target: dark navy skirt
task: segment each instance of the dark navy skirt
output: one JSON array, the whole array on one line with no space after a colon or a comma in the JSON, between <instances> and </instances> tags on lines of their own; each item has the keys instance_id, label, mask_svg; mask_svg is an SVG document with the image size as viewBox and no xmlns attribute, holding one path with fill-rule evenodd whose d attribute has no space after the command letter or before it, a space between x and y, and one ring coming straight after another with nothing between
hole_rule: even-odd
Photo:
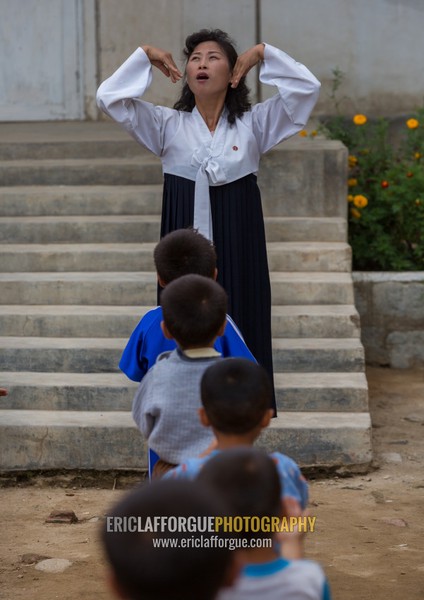
<instances>
[{"instance_id":1,"label":"dark navy skirt","mask_svg":"<svg viewBox=\"0 0 424 600\"><path fill-rule=\"evenodd\" d=\"M247 345L258 361L267 370L273 383L271 320L271 293L261 199L256 176L252 174L231 183L220 186L210 187L210 195L214 240L217 256L218 281L226 290L228 297L228 312L240 329ZM195 182L175 175L165 174L164 183L161 231L161 237L176 229L192 226L194 206L194 188ZM272 407L275 409L275 398Z\"/></svg>"}]
</instances>

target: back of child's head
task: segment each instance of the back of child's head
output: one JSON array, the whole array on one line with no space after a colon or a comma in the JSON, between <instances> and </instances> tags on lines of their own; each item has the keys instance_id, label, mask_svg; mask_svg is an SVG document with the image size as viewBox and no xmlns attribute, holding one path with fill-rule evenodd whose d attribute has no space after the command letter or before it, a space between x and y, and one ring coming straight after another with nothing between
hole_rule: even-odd
<instances>
[{"instance_id":1,"label":"back of child's head","mask_svg":"<svg viewBox=\"0 0 424 600\"><path fill-rule=\"evenodd\" d=\"M129 493L109 512L102 530L102 542L112 569L115 585L122 595L133 600L196 600L200 599L212 600L223 585L229 572L232 559L231 550L223 545L207 543L218 539L216 532L204 525L209 517L229 514L225 503L218 495L210 494L198 482L158 480L150 484L140 485ZM188 523L196 519L196 526L189 527Z\"/></svg>"},{"instance_id":2,"label":"back of child's head","mask_svg":"<svg viewBox=\"0 0 424 600\"><path fill-rule=\"evenodd\" d=\"M197 275L185 275L175 280L166 286L161 295L161 303L165 325L172 336L182 348L195 348L209 345L215 338L226 319L227 297L225 290L212 279Z\"/></svg>"},{"instance_id":3,"label":"back of child's head","mask_svg":"<svg viewBox=\"0 0 424 600\"><path fill-rule=\"evenodd\" d=\"M243 517L258 517L261 523L263 517L269 518L268 524L273 518L281 517L281 487L280 478L275 464L271 457L263 450L252 447L238 447L223 451L207 460L198 474L197 481L209 488L212 493L218 492L234 514ZM246 539L259 538L271 538L273 534L265 530L253 531L247 527L242 530L241 537Z\"/></svg>"},{"instance_id":4,"label":"back of child's head","mask_svg":"<svg viewBox=\"0 0 424 600\"><path fill-rule=\"evenodd\" d=\"M201 382L201 401L211 425L218 433L241 435L252 431L259 426L271 403L272 395L272 389L269 377L264 368L248 359L238 358L227 358L210 366L203 375Z\"/></svg>"},{"instance_id":5,"label":"back of child's head","mask_svg":"<svg viewBox=\"0 0 424 600\"><path fill-rule=\"evenodd\" d=\"M213 278L215 273L217 257L213 244L206 238L196 230L191 228L179 229L165 235L156 246L154 252L154 260L157 273L162 282L167 284L181 276L188 274L196 274L208 277Z\"/></svg>"}]
</instances>

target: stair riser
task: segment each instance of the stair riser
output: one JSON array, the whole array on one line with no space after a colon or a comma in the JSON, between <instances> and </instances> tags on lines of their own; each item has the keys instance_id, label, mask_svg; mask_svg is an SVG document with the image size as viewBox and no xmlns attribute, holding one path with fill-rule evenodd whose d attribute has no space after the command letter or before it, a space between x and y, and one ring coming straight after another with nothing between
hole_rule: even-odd
<instances>
[{"instance_id":1,"label":"stair riser","mask_svg":"<svg viewBox=\"0 0 424 600\"><path fill-rule=\"evenodd\" d=\"M368 393L366 388L343 388L341 383L341 388L325 388L325 387L314 389L306 388L276 389L277 406L279 411L304 412L362 412L368 410Z\"/></svg>"},{"instance_id":2,"label":"stair riser","mask_svg":"<svg viewBox=\"0 0 424 600\"><path fill-rule=\"evenodd\" d=\"M50 160L82 158L90 159L123 157L133 157L142 154L147 155L147 151L143 151L141 147L129 139L128 142L107 140L100 142L86 140L81 142L76 141L33 143L0 143L0 160Z\"/></svg>"},{"instance_id":3,"label":"stair riser","mask_svg":"<svg viewBox=\"0 0 424 600\"><path fill-rule=\"evenodd\" d=\"M119 315L68 315L64 309L64 315L33 315L29 306L28 313L24 315L0 314L0 335L5 336L65 337L80 337L101 338L128 337L137 324L143 314ZM273 337L296 338L318 338L327 337L336 338L359 337L360 331L357 324L348 316L340 316L280 317L273 315L272 320Z\"/></svg>"},{"instance_id":4,"label":"stair riser","mask_svg":"<svg viewBox=\"0 0 424 600\"><path fill-rule=\"evenodd\" d=\"M1 404L4 409L41 410L98 411L131 411L131 406L136 387L112 387L62 386L39 386L14 386L11 382L9 395L5 398L6 402Z\"/></svg>"},{"instance_id":5,"label":"stair riser","mask_svg":"<svg viewBox=\"0 0 424 600\"><path fill-rule=\"evenodd\" d=\"M154 266L151 249L147 250L127 249L123 246L120 251L102 250L100 247L94 250L71 249L58 251L47 248L42 251L31 250L30 252L8 250L0 251L0 263L4 272L59 271L147 271L154 270ZM298 271L319 271L348 272L350 268L350 251L319 251L306 253L296 250L290 251L272 251L268 253L269 259L269 268L274 271L285 271L289 272ZM147 242L156 242L159 238L159 224L145 225L138 228L135 224L131 226L126 225L122 234L129 233L126 237L126 242L131 243L143 240ZM108 239L110 243L118 243L112 234ZM48 243L49 241L36 240L37 244ZM80 243L85 243L86 239L80 239ZM92 242L96 242L95 236Z\"/></svg>"},{"instance_id":6,"label":"stair riser","mask_svg":"<svg viewBox=\"0 0 424 600\"><path fill-rule=\"evenodd\" d=\"M82 244L117 244L151 242L158 242L160 227L159 217L146 218L141 221L135 218L133 222L84 223L84 221L77 223L62 222L29 223L16 223L12 220L8 223L0 223L0 239L2 243L19 244L61 244L65 243ZM75 253L78 254L78 248Z\"/></svg>"},{"instance_id":7,"label":"stair riser","mask_svg":"<svg viewBox=\"0 0 424 600\"><path fill-rule=\"evenodd\" d=\"M337 249L333 250L313 250L309 251L284 249L282 250L268 250L268 263L270 271L303 272L311 272L309 271L322 272L330 271L335 272L349 272L351 269L351 251L349 246L342 250Z\"/></svg>"},{"instance_id":8,"label":"stair riser","mask_svg":"<svg viewBox=\"0 0 424 600\"><path fill-rule=\"evenodd\" d=\"M130 214L139 215L159 215L161 208L162 186L144 186L140 187L124 186L93 186L83 187L69 187L65 186L54 188L30 186L26 188L6 188L1 191L0 216L18 216L103 215L107 214L126 215Z\"/></svg>"},{"instance_id":9,"label":"stair riser","mask_svg":"<svg viewBox=\"0 0 424 600\"><path fill-rule=\"evenodd\" d=\"M134 427L103 427L100 422L98 427L64 426L45 426L11 425L4 428L2 435L0 469L15 470L50 469L133 469L146 468L147 450L146 445L139 431ZM368 464L371 460L370 435L369 425L365 424L361 427L345 428L292 428L265 429L257 445L268 451L279 451L289 455L301 466L327 466Z\"/></svg>"},{"instance_id":10,"label":"stair riser","mask_svg":"<svg viewBox=\"0 0 424 600\"><path fill-rule=\"evenodd\" d=\"M117 469L147 469L147 447L138 429L126 427L102 427L100 421L98 426L94 427L68 426L61 427L55 426L32 426L23 424L3 427L0 449L0 470L86 469L104 470Z\"/></svg>"},{"instance_id":11,"label":"stair riser","mask_svg":"<svg viewBox=\"0 0 424 600\"><path fill-rule=\"evenodd\" d=\"M267 237L267 241L271 242L278 241L309 242L321 241L332 242L347 242L347 230L346 221L342 220L332 221L317 220L312 218L308 218L296 220L285 220L284 217L280 217L279 221L275 223L271 230L267 223L267 218L265 215L265 221ZM266 216L266 211L264 210Z\"/></svg>"},{"instance_id":12,"label":"stair riser","mask_svg":"<svg viewBox=\"0 0 424 600\"><path fill-rule=\"evenodd\" d=\"M9 386L10 390L9 395L1 400L3 409L43 410L122 411L130 410L133 397L136 390L136 384L129 387L119 387L51 386L47 382L45 386L26 386L7 381L2 384ZM368 407L366 389L341 388L337 389L324 387L320 389L297 388L283 389L276 387L277 406L279 410L287 411L338 412L357 412L366 411Z\"/></svg>"},{"instance_id":13,"label":"stair riser","mask_svg":"<svg viewBox=\"0 0 424 600\"><path fill-rule=\"evenodd\" d=\"M104 222L99 214L99 220L90 222L84 220L84 216L78 221L70 222L65 220L61 221L56 219L49 222L25 221L8 217L0 222L0 243L22 244L87 243L139 243L159 240L160 222L159 215L141 219L135 217L133 221L124 222L117 217L117 222L110 221ZM313 249L309 251L297 249L298 253L302 252L302 260L306 267L316 270L326 270L325 266L331 261L336 271L350 269L351 254L350 247L339 249L323 249L321 253ZM293 241L293 242L334 241L327 238L319 225L314 225L311 220L311 237L303 239L303 225L300 231L294 225L284 235L280 232L283 222L265 219L266 234L268 242ZM289 266L290 271L297 267L299 262L292 250L287 249L282 251L269 249L269 258L278 266L280 255L284 255L284 260ZM333 237L339 237L337 228L333 227ZM291 267L289 261L293 253L295 257ZM324 268L320 269L320 260Z\"/></svg>"},{"instance_id":14,"label":"stair riser","mask_svg":"<svg viewBox=\"0 0 424 600\"><path fill-rule=\"evenodd\" d=\"M111 338L128 338L140 319L142 315L112 315L108 316L98 315L65 315L40 316L28 314L29 315L0 315L0 336L52 337Z\"/></svg>"},{"instance_id":15,"label":"stair riser","mask_svg":"<svg viewBox=\"0 0 424 600\"><path fill-rule=\"evenodd\" d=\"M133 306L146 305L155 305L157 298L157 285L153 272L149 282L124 281L120 282L61 281L61 280L42 282L10 282L2 284L2 292L0 296L0 302L6 304L64 304L111 305L129 305Z\"/></svg>"},{"instance_id":16,"label":"stair riser","mask_svg":"<svg viewBox=\"0 0 424 600\"><path fill-rule=\"evenodd\" d=\"M282 373L287 372L303 372L307 373L316 372L362 372L365 367L363 348L359 346L356 348L351 348L330 350L321 348L317 349L298 349L294 348L280 349L273 349L274 371Z\"/></svg>"},{"instance_id":17,"label":"stair riser","mask_svg":"<svg viewBox=\"0 0 424 600\"><path fill-rule=\"evenodd\" d=\"M58 372L85 373L96 373L119 372L118 365L121 354L120 350L108 348L101 349L83 348L45 348L41 349L31 348L16 348L0 349L0 370L7 371Z\"/></svg>"},{"instance_id":18,"label":"stair riser","mask_svg":"<svg viewBox=\"0 0 424 600\"><path fill-rule=\"evenodd\" d=\"M118 371L118 364L122 353L122 349L77 347L69 348L43 348L42 350L33 348L16 348L0 349L0 370L9 371L16 371L79 372L84 373L97 372L101 373ZM273 353L274 363L274 371L279 372L361 372L364 368L364 358L362 348L358 347L357 349L344 349L330 350L316 349L274 349Z\"/></svg>"},{"instance_id":19,"label":"stair riser","mask_svg":"<svg viewBox=\"0 0 424 600\"><path fill-rule=\"evenodd\" d=\"M274 337L285 338L360 338L359 316L355 315L313 315L291 316L284 316L272 315L272 329Z\"/></svg>"},{"instance_id":20,"label":"stair riser","mask_svg":"<svg viewBox=\"0 0 424 600\"><path fill-rule=\"evenodd\" d=\"M59 243L91 244L156 242L159 240L160 226L159 218L153 218L148 220L120 223L77 223L24 223L20 222L0 223L0 239L2 243L21 244L52 244Z\"/></svg>"},{"instance_id":21,"label":"stair riser","mask_svg":"<svg viewBox=\"0 0 424 600\"><path fill-rule=\"evenodd\" d=\"M353 286L349 283L337 282L291 281L289 282L272 282L271 286L272 294L272 301L274 305L303 305L326 304L354 304L353 291Z\"/></svg>"},{"instance_id":22,"label":"stair riser","mask_svg":"<svg viewBox=\"0 0 424 600\"><path fill-rule=\"evenodd\" d=\"M59 272L134 271L154 271L154 264L151 252L145 252L136 250L132 251L112 252L91 251L81 252L52 252L48 251L37 253L28 253L0 252L0 263L4 265L3 272ZM146 241L153 236L145 236Z\"/></svg>"},{"instance_id":23,"label":"stair riser","mask_svg":"<svg viewBox=\"0 0 424 600\"><path fill-rule=\"evenodd\" d=\"M139 165L127 164L120 164L104 166L87 163L79 165L66 165L61 168L55 165L38 165L30 166L0 165L0 186L27 185L129 185L158 184L163 181L162 169L160 163L144 164L141 161Z\"/></svg>"},{"instance_id":24,"label":"stair riser","mask_svg":"<svg viewBox=\"0 0 424 600\"><path fill-rule=\"evenodd\" d=\"M151 278L148 282L125 281L64 281L59 278L54 281L3 281L0 299L1 304L81 304L96 305L100 303L106 305L155 305L157 288L153 271ZM327 283L301 282L289 283L277 282L272 285L273 304L290 305L322 304L353 304L353 291L351 285L342 283Z\"/></svg>"},{"instance_id":25,"label":"stair riser","mask_svg":"<svg viewBox=\"0 0 424 600\"><path fill-rule=\"evenodd\" d=\"M298 430L294 429L276 429L268 428L263 431L257 445L269 452L279 451L290 456L301 466L324 466L328 467L340 465L353 465L368 464L372 458L370 440L370 427L354 428L345 427L316 429L316 428Z\"/></svg>"}]
</instances>

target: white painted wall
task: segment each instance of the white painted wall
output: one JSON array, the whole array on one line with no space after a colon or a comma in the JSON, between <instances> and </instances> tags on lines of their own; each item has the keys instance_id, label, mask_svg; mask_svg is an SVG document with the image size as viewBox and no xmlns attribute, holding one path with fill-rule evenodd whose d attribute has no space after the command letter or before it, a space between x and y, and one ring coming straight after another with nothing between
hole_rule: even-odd
<instances>
[{"instance_id":1,"label":"white painted wall","mask_svg":"<svg viewBox=\"0 0 424 600\"><path fill-rule=\"evenodd\" d=\"M171 51L178 66L183 69L184 65L182 51L186 36L199 29L218 27L228 32L236 41L240 52L253 45L256 39L255 0L215 0L211 1L199 0L159 0L152 1L121 0L118 10L116 0L99 0L99 53L100 57L99 68L99 81L105 80L139 45L150 44ZM179 94L180 84L173 84L155 68L152 86L145 96L146 100L165 105L173 105ZM253 92L256 93L256 79L253 73L249 80Z\"/></svg>"},{"instance_id":2,"label":"white painted wall","mask_svg":"<svg viewBox=\"0 0 424 600\"><path fill-rule=\"evenodd\" d=\"M343 106L347 112L361 111L371 115L397 115L411 112L424 101L424 0L162 0L121 0L118 11L116 0L98 0L101 23L100 33L101 79L111 73L136 45L147 41L168 47L178 57L186 34L202 26L217 26L227 31L238 41L241 52L255 42L256 23L256 6L260 6L260 27L257 41L266 41L283 49L310 68L323 84L321 96L314 114L325 114L333 111L328 96L331 88L332 70L337 66L347 74L341 93L350 99ZM156 77L148 98L163 104L171 104L175 99L175 89L171 84ZM274 91L263 88L263 97L268 97Z\"/></svg>"},{"instance_id":3,"label":"white painted wall","mask_svg":"<svg viewBox=\"0 0 424 600\"><path fill-rule=\"evenodd\" d=\"M423 104L424 96L424 0L261 0L262 36L272 44L283 47L287 52L308 66L321 81L323 87L316 113L330 113L332 107L327 97L331 89L332 69L337 66L347 75L340 94L352 99L342 105L348 111L379 115L393 115L406 113Z\"/></svg>"},{"instance_id":4,"label":"white painted wall","mask_svg":"<svg viewBox=\"0 0 424 600\"><path fill-rule=\"evenodd\" d=\"M0 0L0 121L24 121L58 119L75 119L84 117L81 63L81 38L83 17L82 12L82 0L21 0L13 2L9 0Z\"/></svg>"},{"instance_id":5,"label":"white painted wall","mask_svg":"<svg viewBox=\"0 0 424 600\"><path fill-rule=\"evenodd\" d=\"M333 111L329 96L333 68L337 66L347 74L341 93L349 99L342 105L346 112L363 112L369 115L395 116L409 113L424 103L424 0L118 0L0 0L0 120L25 120L99 118L94 98L97 85L115 70L136 47L144 43L156 44L170 50L182 66L181 51L186 35L201 27L220 27L234 37L241 52L258 41L266 41L282 48L309 67L323 84L320 100L314 114L327 114ZM178 95L179 86L175 86L158 72L146 98L157 103L172 105ZM257 77L253 73L248 79L255 99ZM262 89L262 97L268 97L274 90Z\"/></svg>"}]
</instances>

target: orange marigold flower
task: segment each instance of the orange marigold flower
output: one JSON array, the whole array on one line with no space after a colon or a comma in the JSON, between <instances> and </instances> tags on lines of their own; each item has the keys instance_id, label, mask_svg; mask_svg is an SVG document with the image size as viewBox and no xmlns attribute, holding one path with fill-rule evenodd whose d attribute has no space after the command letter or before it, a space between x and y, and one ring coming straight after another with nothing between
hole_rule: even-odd
<instances>
[{"instance_id":1,"label":"orange marigold flower","mask_svg":"<svg viewBox=\"0 0 424 600\"><path fill-rule=\"evenodd\" d=\"M354 196L351 194L350 193L347 197L348 202L353 202Z\"/></svg>"},{"instance_id":2,"label":"orange marigold flower","mask_svg":"<svg viewBox=\"0 0 424 600\"><path fill-rule=\"evenodd\" d=\"M421 157L422 156L420 152L416 152L414 155L414 158L417 160L419 160Z\"/></svg>"},{"instance_id":3,"label":"orange marigold flower","mask_svg":"<svg viewBox=\"0 0 424 600\"><path fill-rule=\"evenodd\" d=\"M381 187L384 189L389 187L389 182L387 180L383 180L381 183Z\"/></svg>"},{"instance_id":4,"label":"orange marigold flower","mask_svg":"<svg viewBox=\"0 0 424 600\"><path fill-rule=\"evenodd\" d=\"M358 208L363 208L367 206L368 204L368 199L363 195L355 195L353 199L353 201L354 205Z\"/></svg>"},{"instance_id":5,"label":"orange marigold flower","mask_svg":"<svg viewBox=\"0 0 424 600\"><path fill-rule=\"evenodd\" d=\"M361 114L358 114L353 117L353 121L355 125L363 125L367 122L367 118L365 115Z\"/></svg>"},{"instance_id":6,"label":"orange marigold flower","mask_svg":"<svg viewBox=\"0 0 424 600\"><path fill-rule=\"evenodd\" d=\"M406 174L407 177L409 178L413 177L414 173L412 171L408 171Z\"/></svg>"},{"instance_id":7,"label":"orange marigold flower","mask_svg":"<svg viewBox=\"0 0 424 600\"><path fill-rule=\"evenodd\" d=\"M419 122L417 119L413 118L406 120L406 124L409 129L415 129L419 126Z\"/></svg>"},{"instance_id":8,"label":"orange marigold flower","mask_svg":"<svg viewBox=\"0 0 424 600\"><path fill-rule=\"evenodd\" d=\"M311 136L313 137L317 136L318 132L316 130L312 130L310 133Z\"/></svg>"},{"instance_id":9,"label":"orange marigold flower","mask_svg":"<svg viewBox=\"0 0 424 600\"><path fill-rule=\"evenodd\" d=\"M299 136L303 137L307 137L308 134L307 131L303 130L299 132Z\"/></svg>"},{"instance_id":10,"label":"orange marigold flower","mask_svg":"<svg viewBox=\"0 0 424 600\"><path fill-rule=\"evenodd\" d=\"M356 178L349 178L347 183L349 187L353 187L357 185L358 182Z\"/></svg>"},{"instance_id":11,"label":"orange marigold flower","mask_svg":"<svg viewBox=\"0 0 424 600\"><path fill-rule=\"evenodd\" d=\"M350 211L351 215L356 218L361 218L361 213L355 208L351 208Z\"/></svg>"},{"instance_id":12,"label":"orange marigold flower","mask_svg":"<svg viewBox=\"0 0 424 600\"><path fill-rule=\"evenodd\" d=\"M349 155L348 158L348 163L351 168L357 165L358 161L357 157L353 155Z\"/></svg>"}]
</instances>

